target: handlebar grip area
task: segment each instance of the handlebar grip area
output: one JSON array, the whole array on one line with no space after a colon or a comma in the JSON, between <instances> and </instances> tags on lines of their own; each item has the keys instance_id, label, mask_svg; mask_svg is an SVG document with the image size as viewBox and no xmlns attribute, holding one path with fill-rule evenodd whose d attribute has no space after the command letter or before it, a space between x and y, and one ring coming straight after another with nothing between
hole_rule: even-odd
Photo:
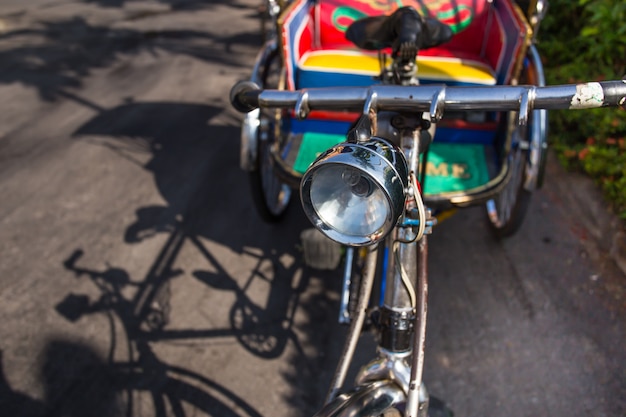
<instances>
[{"instance_id":1,"label":"handlebar grip area","mask_svg":"<svg viewBox=\"0 0 626 417\"><path fill-rule=\"evenodd\" d=\"M230 92L230 101L233 107L238 111L242 113L247 113L258 108L259 106L259 96L262 90L257 84L251 81L240 81L233 86Z\"/></svg>"},{"instance_id":2,"label":"handlebar grip area","mask_svg":"<svg viewBox=\"0 0 626 417\"><path fill-rule=\"evenodd\" d=\"M604 88L605 96L605 104L608 106L617 106L622 108L626 110L626 74L621 81L614 81L602 82Z\"/></svg>"},{"instance_id":3,"label":"handlebar grip area","mask_svg":"<svg viewBox=\"0 0 626 417\"><path fill-rule=\"evenodd\" d=\"M619 103L622 109L626 110L626 96L624 97L623 97ZM622 81L625 85L626 83L626 74L625 74L622 79Z\"/></svg>"}]
</instances>

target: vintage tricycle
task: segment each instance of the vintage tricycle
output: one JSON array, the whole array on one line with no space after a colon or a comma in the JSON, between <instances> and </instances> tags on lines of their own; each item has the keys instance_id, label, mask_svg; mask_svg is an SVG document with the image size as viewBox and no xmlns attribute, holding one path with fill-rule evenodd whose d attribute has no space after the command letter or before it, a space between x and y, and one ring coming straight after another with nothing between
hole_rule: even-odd
<instances>
[{"instance_id":1,"label":"vintage tricycle","mask_svg":"<svg viewBox=\"0 0 626 417\"><path fill-rule=\"evenodd\" d=\"M327 403L317 416L449 415L445 406L433 407L422 380L427 303L427 238L437 221L433 214L447 209L485 204L490 225L499 238L514 234L523 220L531 193L542 184L546 157L547 109L573 109L625 105L626 80L558 86L545 86L542 64L533 42L547 6L547 1L515 2L511 0L297 0L289 2L268 1L267 11L275 27L267 33L268 40L258 56L251 79L236 85L231 92L232 105L246 114L241 134L241 167L249 173L252 192L258 213L268 222L278 221L287 209L294 189L299 189L305 214L321 233L304 236L305 258L311 265L333 267L345 249L340 321L350 323L346 343L328 394ZM340 395L360 332L367 321L377 333L378 356L359 371L354 389ZM375 283L381 294L374 302L371 296Z\"/></svg>"},{"instance_id":2,"label":"vintage tricycle","mask_svg":"<svg viewBox=\"0 0 626 417\"><path fill-rule=\"evenodd\" d=\"M546 7L545 1L533 2L526 15L513 1L467 0L445 1L438 0L368 1L325 0L321 1L294 1L288 6L270 1L270 16L277 19L277 37L270 35L256 62L251 80L263 88L294 90L323 87L369 86L378 84L480 86L528 84L541 86L545 84L541 60L532 42ZM530 113L527 126L517 126L517 116L508 112L475 111L460 113L446 112L445 116L430 128L430 134L437 136L424 154L422 186L425 200L433 209L487 202L489 218L497 235L511 235L521 224L531 192L542 184L545 161L547 118L545 109ZM286 209L293 189L297 189L303 174L317 156L331 146L344 141L347 132L360 114L347 111L336 112L316 111L303 120L288 112L263 112L256 110L247 115L242 133L241 167L250 173L252 192L259 214L267 221L277 221ZM419 51L415 65L402 75L388 73L394 48L378 50L378 44L363 50L346 38L345 33L350 24L361 17L388 14L410 5L421 14L434 17L448 26L453 34L451 41Z\"/></svg>"}]
</instances>

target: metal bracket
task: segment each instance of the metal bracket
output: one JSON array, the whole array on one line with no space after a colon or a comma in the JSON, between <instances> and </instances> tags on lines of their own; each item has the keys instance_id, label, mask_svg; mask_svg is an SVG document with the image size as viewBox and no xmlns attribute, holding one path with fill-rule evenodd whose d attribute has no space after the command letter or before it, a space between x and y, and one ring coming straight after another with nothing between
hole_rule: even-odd
<instances>
[{"instance_id":1,"label":"metal bracket","mask_svg":"<svg viewBox=\"0 0 626 417\"><path fill-rule=\"evenodd\" d=\"M368 92L363 108L363 114L369 116L372 112L376 113L377 109L377 102L378 94L374 91L371 89L369 89Z\"/></svg>"},{"instance_id":2,"label":"metal bracket","mask_svg":"<svg viewBox=\"0 0 626 417\"><path fill-rule=\"evenodd\" d=\"M300 93L297 99L294 109L296 114L299 119L305 119L310 112L309 101L308 103L309 96L308 91L305 89L300 91Z\"/></svg>"},{"instance_id":3,"label":"metal bracket","mask_svg":"<svg viewBox=\"0 0 626 417\"><path fill-rule=\"evenodd\" d=\"M527 126L530 114L533 109L533 104L536 93L534 86L523 91L520 97L520 107L518 121L518 126Z\"/></svg>"},{"instance_id":4,"label":"metal bracket","mask_svg":"<svg viewBox=\"0 0 626 417\"><path fill-rule=\"evenodd\" d=\"M431 122L436 123L443 117L445 106L446 89L444 86L433 95L429 110Z\"/></svg>"}]
</instances>

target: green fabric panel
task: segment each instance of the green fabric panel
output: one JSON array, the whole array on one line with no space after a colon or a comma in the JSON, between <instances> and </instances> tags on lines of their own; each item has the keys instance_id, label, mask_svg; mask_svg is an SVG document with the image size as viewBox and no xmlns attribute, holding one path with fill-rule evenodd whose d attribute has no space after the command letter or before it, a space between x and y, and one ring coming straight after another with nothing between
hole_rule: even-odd
<instances>
[{"instance_id":1,"label":"green fabric panel","mask_svg":"<svg viewBox=\"0 0 626 417\"><path fill-rule=\"evenodd\" d=\"M455 191L463 191L483 185L489 181L489 177L483 145L473 144L452 144L435 142L431 145L427 163L427 173L424 194L436 194ZM308 132L303 135L298 155L294 165L295 172L304 173L309 166L318 156L329 148L346 140L343 135Z\"/></svg>"},{"instance_id":2,"label":"green fabric panel","mask_svg":"<svg viewBox=\"0 0 626 417\"><path fill-rule=\"evenodd\" d=\"M306 132L303 136L298 155L294 164L294 169L296 172L303 173L307 170L310 164L323 152L335 145L345 141L345 135L331 134L312 132Z\"/></svg>"},{"instance_id":3,"label":"green fabric panel","mask_svg":"<svg viewBox=\"0 0 626 417\"><path fill-rule=\"evenodd\" d=\"M452 144L435 142L431 146L426 166L427 171L424 194L437 194L446 192L467 190L483 185L489 181L489 177L483 145L473 144Z\"/></svg>"}]
</instances>

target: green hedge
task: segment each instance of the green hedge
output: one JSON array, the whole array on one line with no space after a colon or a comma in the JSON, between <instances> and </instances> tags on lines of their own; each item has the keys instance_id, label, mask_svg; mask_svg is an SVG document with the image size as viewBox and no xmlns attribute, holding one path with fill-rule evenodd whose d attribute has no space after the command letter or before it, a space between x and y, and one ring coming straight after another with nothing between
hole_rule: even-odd
<instances>
[{"instance_id":1,"label":"green hedge","mask_svg":"<svg viewBox=\"0 0 626 417\"><path fill-rule=\"evenodd\" d=\"M540 28L538 48L543 58L548 84L621 79L626 73L626 0L550 0L548 13ZM626 220L626 111L619 109L597 109L580 111L555 111L550 113L550 144L566 167L583 170L596 180L619 215Z\"/></svg>"}]
</instances>

